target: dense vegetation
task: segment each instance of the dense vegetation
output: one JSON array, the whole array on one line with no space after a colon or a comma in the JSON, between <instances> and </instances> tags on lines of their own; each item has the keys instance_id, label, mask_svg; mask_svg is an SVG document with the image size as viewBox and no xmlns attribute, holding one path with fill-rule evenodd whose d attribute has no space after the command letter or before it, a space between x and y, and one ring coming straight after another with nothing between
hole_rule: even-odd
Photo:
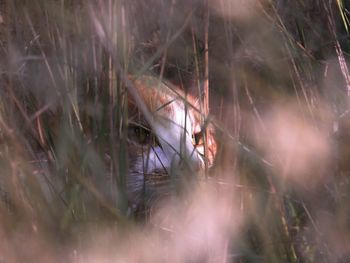
<instances>
[{"instance_id":1,"label":"dense vegetation","mask_svg":"<svg viewBox=\"0 0 350 263\"><path fill-rule=\"evenodd\" d=\"M350 258L350 76L349 70L350 34L350 3L346 0L246 0L191 0L84 1L80 0L0 0L0 262L86 262L122 261L131 262L348 262ZM169 193L174 197L141 219L129 213L123 193L124 179L128 172L126 138L122 128L127 116L123 101L126 97L124 80L128 74L139 75L152 74L201 98L204 112L209 107L210 115L205 121L215 126L219 149L214 167L183 192ZM114 203L107 202L96 186L101 173L110 175L112 191L116 193Z\"/></svg>"}]
</instances>

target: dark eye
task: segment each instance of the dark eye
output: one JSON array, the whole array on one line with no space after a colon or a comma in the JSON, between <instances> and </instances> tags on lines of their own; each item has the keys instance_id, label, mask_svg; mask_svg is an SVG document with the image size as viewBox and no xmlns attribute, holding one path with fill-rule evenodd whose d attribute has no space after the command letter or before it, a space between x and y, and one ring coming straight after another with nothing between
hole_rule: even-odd
<instances>
[{"instance_id":1,"label":"dark eye","mask_svg":"<svg viewBox=\"0 0 350 263\"><path fill-rule=\"evenodd\" d=\"M151 143L151 132L148 128L140 126L141 125L129 125L128 130L128 138L132 141L137 143L143 145Z\"/></svg>"},{"instance_id":2,"label":"dark eye","mask_svg":"<svg viewBox=\"0 0 350 263\"><path fill-rule=\"evenodd\" d=\"M192 136L193 140L193 144L196 146L201 145L199 144L203 144L203 133L201 132L197 132L199 133L194 133Z\"/></svg>"}]
</instances>

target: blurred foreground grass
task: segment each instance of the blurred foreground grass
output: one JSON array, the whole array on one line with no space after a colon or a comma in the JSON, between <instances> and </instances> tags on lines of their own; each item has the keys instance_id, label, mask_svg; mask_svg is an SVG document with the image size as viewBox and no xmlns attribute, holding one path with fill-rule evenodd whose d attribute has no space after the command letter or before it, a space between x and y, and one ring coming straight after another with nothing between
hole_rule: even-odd
<instances>
[{"instance_id":1,"label":"blurred foreground grass","mask_svg":"<svg viewBox=\"0 0 350 263\"><path fill-rule=\"evenodd\" d=\"M140 1L0 0L0 199L0 262L111 262L350 262L350 117L349 112L350 78L348 66L350 48L349 29L349 2L345 0L283 1L248 0L170 1L153 0ZM128 211L124 195L124 179L128 172L126 140L121 129L126 112L123 102L125 90L121 76L127 72L140 75L152 73L186 89L193 94L200 94L208 75L211 120L216 127L219 150L214 168L188 194L177 194L155 209L149 217L140 219Z\"/></svg>"}]
</instances>

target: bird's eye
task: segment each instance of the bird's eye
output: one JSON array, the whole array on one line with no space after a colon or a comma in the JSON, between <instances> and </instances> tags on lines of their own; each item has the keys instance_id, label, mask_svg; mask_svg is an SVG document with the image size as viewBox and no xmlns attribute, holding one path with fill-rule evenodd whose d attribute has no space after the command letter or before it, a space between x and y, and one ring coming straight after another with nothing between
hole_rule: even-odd
<instances>
[{"instance_id":1,"label":"bird's eye","mask_svg":"<svg viewBox=\"0 0 350 263\"><path fill-rule=\"evenodd\" d=\"M144 145L148 144L152 142L152 134L150 130L150 129L147 128L139 125L129 125L128 130L128 139L139 144Z\"/></svg>"}]
</instances>

